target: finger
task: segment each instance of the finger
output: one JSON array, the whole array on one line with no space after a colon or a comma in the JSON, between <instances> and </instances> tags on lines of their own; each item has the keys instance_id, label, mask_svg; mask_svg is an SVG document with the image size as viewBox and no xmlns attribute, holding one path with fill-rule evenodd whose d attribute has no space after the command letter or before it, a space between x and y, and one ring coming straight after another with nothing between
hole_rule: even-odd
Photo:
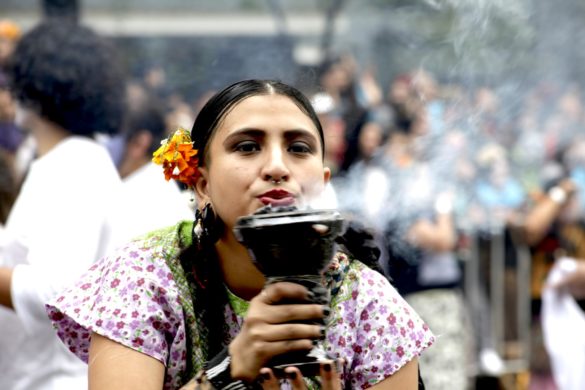
<instances>
[{"instance_id":1,"label":"finger","mask_svg":"<svg viewBox=\"0 0 585 390\"><path fill-rule=\"evenodd\" d=\"M326 234L329 230L329 228L327 225L321 224L316 224L312 225L313 229L318 233L322 235Z\"/></svg>"},{"instance_id":2,"label":"finger","mask_svg":"<svg viewBox=\"0 0 585 390\"><path fill-rule=\"evenodd\" d=\"M303 377L299 369L295 367L287 367L285 370L286 375L293 390L305 390L306 388L305 384L303 380Z\"/></svg>"},{"instance_id":3,"label":"finger","mask_svg":"<svg viewBox=\"0 0 585 390\"><path fill-rule=\"evenodd\" d=\"M273 373L271 369L267 368L262 368L260 371L260 379L261 387L265 390L279 390L280 386L279 381Z\"/></svg>"},{"instance_id":4,"label":"finger","mask_svg":"<svg viewBox=\"0 0 585 390\"><path fill-rule=\"evenodd\" d=\"M261 340L267 342L271 342L288 340L309 339L316 339L321 340L325 338L325 326L306 324L293 323L291 324L265 324L259 325L250 330L250 336L252 339Z\"/></svg>"},{"instance_id":5,"label":"finger","mask_svg":"<svg viewBox=\"0 0 585 390\"><path fill-rule=\"evenodd\" d=\"M339 359L337 362L333 361L328 361L321 364L320 371L320 375L322 380L321 385L323 390L338 390L342 388L341 383L341 370L338 370L338 367L342 367L342 363Z\"/></svg>"},{"instance_id":6,"label":"finger","mask_svg":"<svg viewBox=\"0 0 585 390\"><path fill-rule=\"evenodd\" d=\"M193 377L189 382L182 386L179 390L196 390L197 388L198 383L197 382Z\"/></svg>"},{"instance_id":7,"label":"finger","mask_svg":"<svg viewBox=\"0 0 585 390\"><path fill-rule=\"evenodd\" d=\"M270 305L269 304L259 306L255 305L251 306L245 320L249 323L264 323L277 324L288 323L296 321L321 320L329 315L330 309L328 306L315 304L296 304Z\"/></svg>"},{"instance_id":8,"label":"finger","mask_svg":"<svg viewBox=\"0 0 585 390\"><path fill-rule=\"evenodd\" d=\"M264 357L268 359L275 356L290 352L299 351L309 351L314 348L315 344L314 340L306 339L299 339L297 340L288 340L262 343L262 344L257 346L257 351L259 355Z\"/></svg>"},{"instance_id":9,"label":"finger","mask_svg":"<svg viewBox=\"0 0 585 390\"><path fill-rule=\"evenodd\" d=\"M286 299L287 300L292 300L311 301L311 294L307 288L297 283L283 282L279 282L266 286L258 296L260 301L266 304L272 305Z\"/></svg>"}]
</instances>

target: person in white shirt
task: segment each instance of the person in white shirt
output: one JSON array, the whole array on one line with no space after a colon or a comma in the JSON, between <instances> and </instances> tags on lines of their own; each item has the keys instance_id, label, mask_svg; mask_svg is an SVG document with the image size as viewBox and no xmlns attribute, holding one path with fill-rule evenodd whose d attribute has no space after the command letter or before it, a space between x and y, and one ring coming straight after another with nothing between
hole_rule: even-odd
<instances>
[{"instance_id":1,"label":"person in white shirt","mask_svg":"<svg viewBox=\"0 0 585 390\"><path fill-rule=\"evenodd\" d=\"M160 140L165 137L165 117L160 103L139 85L130 84L128 89L129 107L121 135L123 141L120 149L123 151L120 157L113 156L114 161L119 161L118 168L123 183L121 195L116 199L111 225L113 230L111 244L111 248L125 244L130 240L153 230L173 225L182 220L192 220L194 216L194 195L192 191L182 190L176 180L167 181L160 173L160 168L152 162L153 153L160 145Z\"/></svg>"},{"instance_id":2,"label":"person in white shirt","mask_svg":"<svg viewBox=\"0 0 585 390\"><path fill-rule=\"evenodd\" d=\"M65 284L87 268L104 253L109 236L107 218L111 200L118 193L121 182L107 150L92 138L96 132L115 132L120 128L125 102L124 75L117 63L114 48L110 43L89 29L71 22L47 21L39 24L24 35L15 50L9 70L12 91L18 103L17 116L19 124L29 132L36 145L36 154L0 237L0 389L23 390L81 389L87 387L86 366L62 344L55 334L45 310L45 303Z\"/></svg>"}]
</instances>

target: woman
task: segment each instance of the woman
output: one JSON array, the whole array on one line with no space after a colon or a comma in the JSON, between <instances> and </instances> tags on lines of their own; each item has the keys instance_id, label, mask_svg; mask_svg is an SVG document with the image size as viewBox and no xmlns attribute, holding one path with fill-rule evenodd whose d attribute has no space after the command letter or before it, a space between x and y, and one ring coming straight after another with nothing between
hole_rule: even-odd
<instances>
[{"instance_id":1,"label":"woman","mask_svg":"<svg viewBox=\"0 0 585 390\"><path fill-rule=\"evenodd\" d=\"M195 224L186 222L145 236L100 261L73 287L66 291L47 308L62 340L79 356L89 362L91 389L177 389L196 376L205 383L193 385L206 389L209 377L216 388L279 388L278 379L265 365L271 357L293 350L310 350L315 340L325 338L324 345L330 356L343 359L346 366L344 373L336 373L332 364L322 364L320 379L303 378L297 368L286 368L289 385L294 389L315 388L318 379L324 388L360 388L417 388L417 356L434 340L431 332L380 274L370 269L347 253L338 253L329 266L325 283L331 292L331 304L325 307L301 285L287 283L276 283L264 288L265 278L254 266L246 248L237 241L232 230L238 217L251 214L266 204L303 206L318 196L330 178L330 170L323 166L323 133L319 122L308 100L294 88L274 81L249 80L236 83L213 96L199 113L192 130L193 146L186 131L178 131L155 155L155 160L163 163L168 178L177 178L194 188L199 204ZM298 323L306 320L325 321L326 326ZM295 305L277 304L289 300L303 302Z\"/></svg>"},{"instance_id":2,"label":"woman","mask_svg":"<svg viewBox=\"0 0 585 390\"><path fill-rule=\"evenodd\" d=\"M56 336L45 311L45 301L51 297L82 274L92 263L104 255L108 236L107 216L112 198L120 186L120 179L106 150L94 140L96 132L115 132L121 124L124 98L124 77L116 63L112 45L87 28L70 23L43 22L26 33L15 49L9 69L12 91L17 102L18 121L36 144L35 154L0 237L0 373L0 389L66 389L83 387L87 381L87 367L66 349Z\"/></svg>"}]
</instances>

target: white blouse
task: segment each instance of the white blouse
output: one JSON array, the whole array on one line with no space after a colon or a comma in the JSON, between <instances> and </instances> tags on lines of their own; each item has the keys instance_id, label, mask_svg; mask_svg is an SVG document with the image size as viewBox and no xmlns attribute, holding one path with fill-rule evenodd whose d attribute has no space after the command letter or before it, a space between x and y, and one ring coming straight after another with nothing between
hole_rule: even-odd
<instances>
[{"instance_id":1,"label":"white blouse","mask_svg":"<svg viewBox=\"0 0 585 390\"><path fill-rule=\"evenodd\" d=\"M46 154L33 162L0 238L0 266L14 267L11 290L15 311L0 309L0 388L18 390L87 388L86 366L65 348L55 335L43 305L66 284L75 279L92 263L103 255L108 244L110 232L108 216L112 201L119 193L121 181L107 151L95 141L83 137L71 136L61 142Z\"/></svg>"}]
</instances>

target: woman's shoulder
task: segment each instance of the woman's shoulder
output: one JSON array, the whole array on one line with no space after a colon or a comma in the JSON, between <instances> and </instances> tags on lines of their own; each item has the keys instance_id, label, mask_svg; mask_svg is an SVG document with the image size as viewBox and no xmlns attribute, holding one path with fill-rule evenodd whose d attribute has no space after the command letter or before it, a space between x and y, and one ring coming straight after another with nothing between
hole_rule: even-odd
<instances>
[{"instance_id":1,"label":"woman's shoulder","mask_svg":"<svg viewBox=\"0 0 585 390\"><path fill-rule=\"evenodd\" d=\"M390 286L390 284L385 276L375 269L345 251L338 251L329 265L325 273L325 275L329 283L331 283L331 279L348 284L348 283L357 284L365 284L369 285L376 284L380 286Z\"/></svg>"},{"instance_id":2,"label":"woman's shoulder","mask_svg":"<svg viewBox=\"0 0 585 390\"><path fill-rule=\"evenodd\" d=\"M393 374L434 342L434 335L425 323L400 295L383 275L359 261L343 254L337 256L340 266L347 268L342 283L331 302L332 314L329 320L329 328L327 336L328 352L338 357L343 357L348 363L352 373L345 380L350 382L352 388L360 388L367 384L372 385Z\"/></svg>"},{"instance_id":3,"label":"woman's shoulder","mask_svg":"<svg viewBox=\"0 0 585 390\"><path fill-rule=\"evenodd\" d=\"M178 257L182 249L181 232L185 223L181 222L176 225L158 229L135 238L124 244L117 247L90 266L80 278L73 284L69 286L57 297L52 301L58 306L63 306L71 303L86 291L91 291L95 290L95 294L117 294L118 287L125 283L129 289L123 289L123 292L134 291L144 283L148 282L155 286L165 284L164 280L172 278L170 274L173 264L178 262Z\"/></svg>"},{"instance_id":4,"label":"woman's shoulder","mask_svg":"<svg viewBox=\"0 0 585 390\"><path fill-rule=\"evenodd\" d=\"M354 258L347 254L341 252L336 255L334 268L343 269L342 274L343 274L339 289L342 289L347 293L350 289L352 297L357 303L361 303L367 305L369 301L373 299L388 298L392 299L401 297L386 277L378 271L367 265L363 262Z\"/></svg>"},{"instance_id":5,"label":"woman's shoulder","mask_svg":"<svg viewBox=\"0 0 585 390\"><path fill-rule=\"evenodd\" d=\"M168 356L168 349L164 347L168 337L172 339L185 332L181 294L171 265L180 252L181 243L179 237L183 223L177 225L151 232L120 247L94 264L75 284L68 287L47 304L47 311L59 336L83 361L88 359L89 335L94 332L165 362Z\"/></svg>"}]
</instances>

